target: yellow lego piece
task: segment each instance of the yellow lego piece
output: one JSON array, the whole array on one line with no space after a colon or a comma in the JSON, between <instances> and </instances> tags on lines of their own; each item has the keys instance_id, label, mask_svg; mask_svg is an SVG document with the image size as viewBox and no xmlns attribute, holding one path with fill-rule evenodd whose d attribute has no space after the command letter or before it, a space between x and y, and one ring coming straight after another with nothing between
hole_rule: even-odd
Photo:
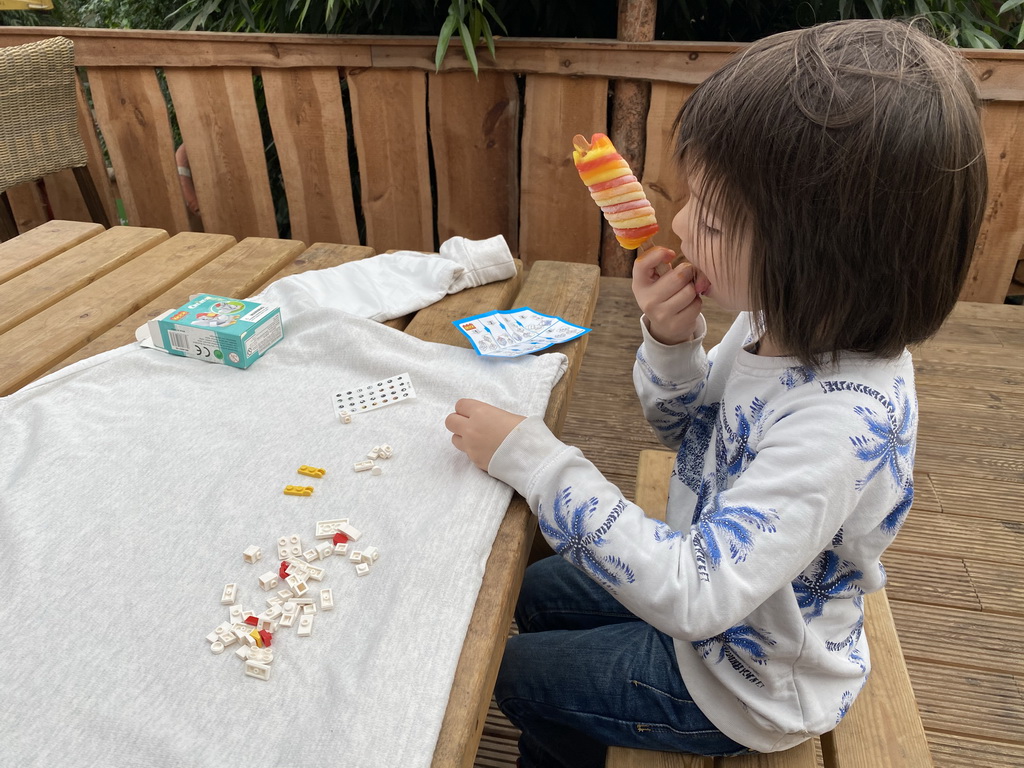
<instances>
[{"instance_id":1,"label":"yellow lego piece","mask_svg":"<svg viewBox=\"0 0 1024 768\"><path fill-rule=\"evenodd\" d=\"M318 468L306 465L302 465L297 470L299 474L301 474L313 477L320 478L324 476L326 472L326 470L322 468Z\"/></svg>"},{"instance_id":2,"label":"yellow lego piece","mask_svg":"<svg viewBox=\"0 0 1024 768\"><path fill-rule=\"evenodd\" d=\"M302 496L311 496L314 490L312 486L307 486L287 485L283 491L285 495Z\"/></svg>"},{"instance_id":3,"label":"yellow lego piece","mask_svg":"<svg viewBox=\"0 0 1024 768\"><path fill-rule=\"evenodd\" d=\"M250 634L256 641L257 647L261 648L265 647L261 636L257 630L253 630Z\"/></svg>"}]
</instances>

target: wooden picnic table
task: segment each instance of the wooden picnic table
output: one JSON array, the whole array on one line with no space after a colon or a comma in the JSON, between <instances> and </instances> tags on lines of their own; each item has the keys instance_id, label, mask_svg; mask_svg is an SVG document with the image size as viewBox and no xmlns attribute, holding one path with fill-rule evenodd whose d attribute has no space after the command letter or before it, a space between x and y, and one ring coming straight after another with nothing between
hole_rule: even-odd
<instances>
[{"instance_id":1,"label":"wooden picnic table","mask_svg":"<svg viewBox=\"0 0 1024 768\"><path fill-rule=\"evenodd\" d=\"M268 238L247 238L239 242L229 235L182 232L171 237L161 229L117 226L105 231L99 224L54 220L0 245L0 396L6 396L42 376L77 361L135 341L135 329L166 310L180 306L196 293L211 293L234 298L248 298L279 277L374 256L371 247L320 243L308 247L299 241ZM472 766L536 524L524 500L515 494L497 535L465 640L433 760L434 766ZM600 273L597 266L540 260L525 274L519 261L516 277L453 294L414 314L388 321L389 325L426 341L469 346L450 321L483 311L527 305L540 312L557 315L579 325L590 325L597 297ZM552 392L545 420L559 434L587 342L587 335L558 347L569 359L569 369Z\"/></svg>"}]
</instances>

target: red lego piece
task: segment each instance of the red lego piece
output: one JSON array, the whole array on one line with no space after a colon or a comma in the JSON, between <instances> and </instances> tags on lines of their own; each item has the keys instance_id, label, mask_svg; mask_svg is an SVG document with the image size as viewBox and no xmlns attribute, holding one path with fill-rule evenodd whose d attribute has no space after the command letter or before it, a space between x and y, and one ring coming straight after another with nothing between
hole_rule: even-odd
<instances>
[{"instance_id":1,"label":"red lego piece","mask_svg":"<svg viewBox=\"0 0 1024 768\"><path fill-rule=\"evenodd\" d=\"M272 639L272 634L264 630L258 630L260 636L263 642L264 647L270 647Z\"/></svg>"},{"instance_id":2,"label":"red lego piece","mask_svg":"<svg viewBox=\"0 0 1024 768\"><path fill-rule=\"evenodd\" d=\"M338 544L347 543L349 540L345 534L340 532L335 532L333 539L333 543Z\"/></svg>"},{"instance_id":3,"label":"red lego piece","mask_svg":"<svg viewBox=\"0 0 1024 768\"><path fill-rule=\"evenodd\" d=\"M279 572L279 577L283 580L287 579L289 575L288 570L288 563L285 561L281 561Z\"/></svg>"},{"instance_id":4,"label":"red lego piece","mask_svg":"<svg viewBox=\"0 0 1024 768\"><path fill-rule=\"evenodd\" d=\"M250 616L244 620L244 623L254 626L258 626L259 620L256 616Z\"/></svg>"}]
</instances>

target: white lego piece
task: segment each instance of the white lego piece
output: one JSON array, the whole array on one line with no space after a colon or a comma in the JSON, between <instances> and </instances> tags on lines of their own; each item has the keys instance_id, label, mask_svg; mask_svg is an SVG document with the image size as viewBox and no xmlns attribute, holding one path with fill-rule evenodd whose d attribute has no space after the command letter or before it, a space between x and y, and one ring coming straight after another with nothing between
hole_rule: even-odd
<instances>
[{"instance_id":1,"label":"white lego piece","mask_svg":"<svg viewBox=\"0 0 1024 768\"><path fill-rule=\"evenodd\" d=\"M259 664L270 665L274 660L274 651L272 647L265 647L261 648L254 648L249 650L249 660Z\"/></svg>"},{"instance_id":2,"label":"white lego piece","mask_svg":"<svg viewBox=\"0 0 1024 768\"><path fill-rule=\"evenodd\" d=\"M236 650L235 655L240 659L244 661L248 659L249 655L251 649L247 646L243 644Z\"/></svg>"},{"instance_id":3,"label":"white lego piece","mask_svg":"<svg viewBox=\"0 0 1024 768\"><path fill-rule=\"evenodd\" d=\"M224 644L218 640L211 644L211 651L215 654L221 654L225 649Z\"/></svg>"},{"instance_id":4,"label":"white lego piece","mask_svg":"<svg viewBox=\"0 0 1024 768\"><path fill-rule=\"evenodd\" d=\"M287 628L289 628L293 626L295 620L298 615L298 610L290 612L285 612L282 617L280 621L280 626Z\"/></svg>"},{"instance_id":5,"label":"white lego piece","mask_svg":"<svg viewBox=\"0 0 1024 768\"><path fill-rule=\"evenodd\" d=\"M301 597L307 593L309 589L305 581L298 581L297 578L295 583L290 585L292 590L297 597ZM290 579L295 577L289 577Z\"/></svg>"},{"instance_id":6,"label":"white lego piece","mask_svg":"<svg viewBox=\"0 0 1024 768\"><path fill-rule=\"evenodd\" d=\"M367 458L372 460L376 459L380 457L380 447L378 446L372 449L367 455Z\"/></svg>"},{"instance_id":7,"label":"white lego piece","mask_svg":"<svg viewBox=\"0 0 1024 768\"><path fill-rule=\"evenodd\" d=\"M319 582L323 580L326 572L324 568L309 566L307 575L308 579Z\"/></svg>"},{"instance_id":8,"label":"white lego piece","mask_svg":"<svg viewBox=\"0 0 1024 768\"><path fill-rule=\"evenodd\" d=\"M371 475L375 476L379 476L383 474L383 469L379 466L374 466L370 471Z\"/></svg>"},{"instance_id":9,"label":"white lego piece","mask_svg":"<svg viewBox=\"0 0 1024 768\"><path fill-rule=\"evenodd\" d=\"M342 524L347 524L350 518L340 518L342 519L319 521L316 524L316 530L315 539L328 539L333 538L334 534L338 531L337 525Z\"/></svg>"},{"instance_id":10,"label":"white lego piece","mask_svg":"<svg viewBox=\"0 0 1024 768\"><path fill-rule=\"evenodd\" d=\"M307 562L313 562L319 558L319 553L315 548L311 548L302 553Z\"/></svg>"},{"instance_id":11,"label":"white lego piece","mask_svg":"<svg viewBox=\"0 0 1024 768\"><path fill-rule=\"evenodd\" d=\"M335 550L334 548L335 555L347 556L348 544L347 542L335 544Z\"/></svg>"},{"instance_id":12,"label":"white lego piece","mask_svg":"<svg viewBox=\"0 0 1024 768\"><path fill-rule=\"evenodd\" d=\"M243 610L242 606L238 605L232 605L229 610L229 619L232 624L241 623L243 620L242 616Z\"/></svg>"},{"instance_id":13,"label":"white lego piece","mask_svg":"<svg viewBox=\"0 0 1024 768\"><path fill-rule=\"evenodd\" d=\"M278 538L278 557L282 560L301 555L303 550L300 537L297 533L292 535Z\"/></svg>"},{"instance_id":14,"label":"white lego piece","mask_svg":"<svg viewBox=\"0 0 1024 768\"><path fill-rule=\"evenodd\" d=\"M366 563L358 563L355 568L357 576L364 576L369 574L370 570L370 566Z\"/></svg>"},{"instance_id":15,"label":"white lego piece","mask_svg":"<svg viewBox=\"0 0 1024 768\"><path fill-rule=\"evenodd\" d=\"M374 546L370 546L362 551L364 562L372 563L377 561L380 556L379 550Z\"/></svg>"},{"instance_id":16,"label":"white lego piece","mask_svg":"<svg viewBox=\"0 0 1024 768\"><path fill-rule=\"evenodd\" d=\"M219 636L225 632L230 631L231 627L231 624L227 622L222 622L206 637L207 641L211 643L216 642L219 638Z\"/></svg>"},{"instance_id":17,"label":"white lego piece","mask_svg":"<svg viewBox=\"0 0 1024 768\"><path fill-rule=\"evenodd\" d=\"M310 603L302 606L302 615L314 615L318 612L315 603Z\"/></svg>"},{"instance_id":18,"label":"white lego piece","mask_svg":"<svg viewBox=\"0 0 1024 768\"><path fill-rule=\"evenodd\" d=\"M352 417L350 413L346 410L341 410L336 413L339 421L346 424L351 423Z\"/></svg>"},{"instance_id":19,"label":"white lego piece","mask_svg":"<svg viewBox=\"0 0 1024 768\"><path fill-rule=\"evenodd\" d=\"M293 605L301 607L301 606L313 604L316 601L311 597L305 597L303 598L295 598L291 601Z\"/></svg>"},{"instance_id":20,"label":"white lego piece","mask_svg":"<svg viewBox=\"0 0 1024 768\"><path fill-rule=\"evenodd\" d=\"M364 461L355 462L353 466L354 471L359 472L370 470L375 466L374 462L371 460L362 460Z\"/></svg>"},{"instance_id":21,"label":"white lego piece","mask_svg":"<svg viewBox=\"0 0 1024 768\"><path fill-rule=\"evenodd\" d=\"M269 591L276 588L279 582L279 575L273 571L269 571L259 577L259 586L265 591Z\"/></svg>"},{"instance_id":22,"label":"white lego piece","mask_svg":"<svg viewBox=\"0 0 1024 768\"><path fill-rule=\"evenodd\" d=\"M357 564L363 562L363 555L362 551L358 550L353 550L348 557L350 561Z\"/></svg>"},{"instance_id":23,"label":"white lego piece","mask_svg":"<svg viewBox=\"0 0 1024 768\"><path fill-rule=\"evenodd\" d=\"M314 616L310 615L303 615L299 617L299 622L297 632L298 637L310 637L312 629Z\"/></svg>"},{"instance_id":24,"label":"white lego piece","mask_svg":"<svg viewBox=\"0 0 1024 768\"><path fill-rule=\"evenodd\" d=\"M276 619L283 614L283 610L280 604L276 604L271 606L266 613L267 618L272 620Z\"/></svg>"},{"instance_id":25,"label":"white lego piece","mask_svg":"<svg viewBox=\"0 0 1024 768\"><path fill-rule=\"evenodd\" d=\"M288 570L292 573L289 575L295 575L305 577L309 571L310 565L306 560L296 558L287 560L288 566Z\"/></svg>"},{"instance_id":26,"label":"white lego piece","mask_svg":"<svg viewBox=\"0 0 1024 768\"><path fill-rule=\"evenodd\" d=\"M281 599L282 602L286 602L289 598L294 597L292 593L289 589L285 588L277 592L277 596Z\"/></svg>"},{"instance_id":27,"label":"white lego piece","mask_svg":"<svg viewBox=\"0 0 1024 768\"><path fill-rule=\"evenodd\" d=\"M331 588L320 590L321 609L325 611L330 611L334 609L333 594Z\"/></svg>"},{"instance_id":28,"label":"white lego piece","mask_svg":"<svg viewBox=\"0 0 1024 768\"><path fill-rule=\"evenodd\" d=\"M223 632L219 636L219 641L225 648L230 646L237 642L238 642L238 638L230 631Z\"/></svg>"},{"instance_id":29,"label":"white lego piece","mask_svg":"<svg viewBox=\"0 0 1024 768\"><path fill-rule=\"evenodd\" d=\"M250 632L246 634L242 640L250 647L256 647L257 643L255 638L251 635L251 628Z\"/></svg>"},{"instance_id":30,"label":"white lego piece","mask_svg":"<svg viewBox=\"0 0 1024 768\"><path fill-rule=\"evenodd\" d=\"M270 667L266 665L247 660L245 664L245 675L266 681L270 680Z\"/></svg>"},{"instance_id":31,"label":"white lego piece","mask_svg":"<svg viewBox=\"0 0 1024 768\"><path fill-rule=\"evenodd\" d=\"M243 552L243 558L246 563L255 563L262 558L262 550L259 546L253 545L246 548Z\"/></svg>"},{"instance_id":32,"label":"white lego piece","mask_svg":"<svg viewBox=\"0 0 1024 768\"><path fill-rule=\"evenodd\" d=\"M222 605L233 605L235 601L237 592L237 584L233 583L228 583L224 588L222 593L221 602Z\"/></svg>"},{"instance_id":33,"label":"white lego piece","mask_svg":"<svg viewBox=\"0 0 1024 768\"><path fill-rule=\"evenodd\" d=\"M231 631L239 642L245 643L245 638L251 633L252 627L249 625L234 625Z\"/></svg>"},{"instance_id":34,"label":"white lego piece","mask_svg":"<svg viewBox=\"0 0 1024 768\"><path fill-rule=\"evenodd\" d=\"M333 555L334 545L332 542L326 542L319 545L316 549L317 550L319 559L325 559Z\"/></svg>"},{"instance_id":35,"label":"white lego piece","mask_svg":"<svg viewBox=\"0 0 1024 768\"><path fill-rule=\"evenodd\" d=\"M388 444L383 444L380 446L381 452L381 457L386 459L390 459L393 455L393 448Z\"/></svg>"},{"instance_id":36,"label":"white lego piece","mask_svg":"<svg viewBox=\"0 0 1024 768\"><path fill-rule=\"evenodd\" d=\"M363 535L359 530L347 523L339 525L338 532L342 533L351 541L357 541Z\"/></svg>"}]
</instances>

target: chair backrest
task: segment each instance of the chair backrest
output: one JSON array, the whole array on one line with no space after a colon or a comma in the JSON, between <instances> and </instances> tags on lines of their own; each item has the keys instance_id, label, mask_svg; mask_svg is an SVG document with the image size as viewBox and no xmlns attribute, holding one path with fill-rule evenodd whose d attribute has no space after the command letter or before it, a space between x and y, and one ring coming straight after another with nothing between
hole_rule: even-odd
<instances>
[{"instance_id":1,"label":"chair backrest","mask_svg":"<svg viewBox=\"0 0 1024 768\"><path fill-rule=\"evenodd\" d=\"M71 40L63 37L54 37L46 40L13 47L0 48L0 191L64 169L85 166L88 158L85 146L78 129L77 116L74 46Z\"/></svg>"},{"instance_id":2,"label":"chair backrest","mask_svg":"<svg viewBox=\"0 0 1024 768\"><path fill-rule=\"evenodd\" d=\"M18 235L18 227L6 198L6 190L26 182L32 182L59 171L71 168L92 219L108 228L110 224L94 182L87 168L88 156L85 144L79 130L77 112L77 82L73 41L64 37L54 37L41 41L0 49L0 198L0 239L9 239Z\"/></svg>"}]
</instances>

